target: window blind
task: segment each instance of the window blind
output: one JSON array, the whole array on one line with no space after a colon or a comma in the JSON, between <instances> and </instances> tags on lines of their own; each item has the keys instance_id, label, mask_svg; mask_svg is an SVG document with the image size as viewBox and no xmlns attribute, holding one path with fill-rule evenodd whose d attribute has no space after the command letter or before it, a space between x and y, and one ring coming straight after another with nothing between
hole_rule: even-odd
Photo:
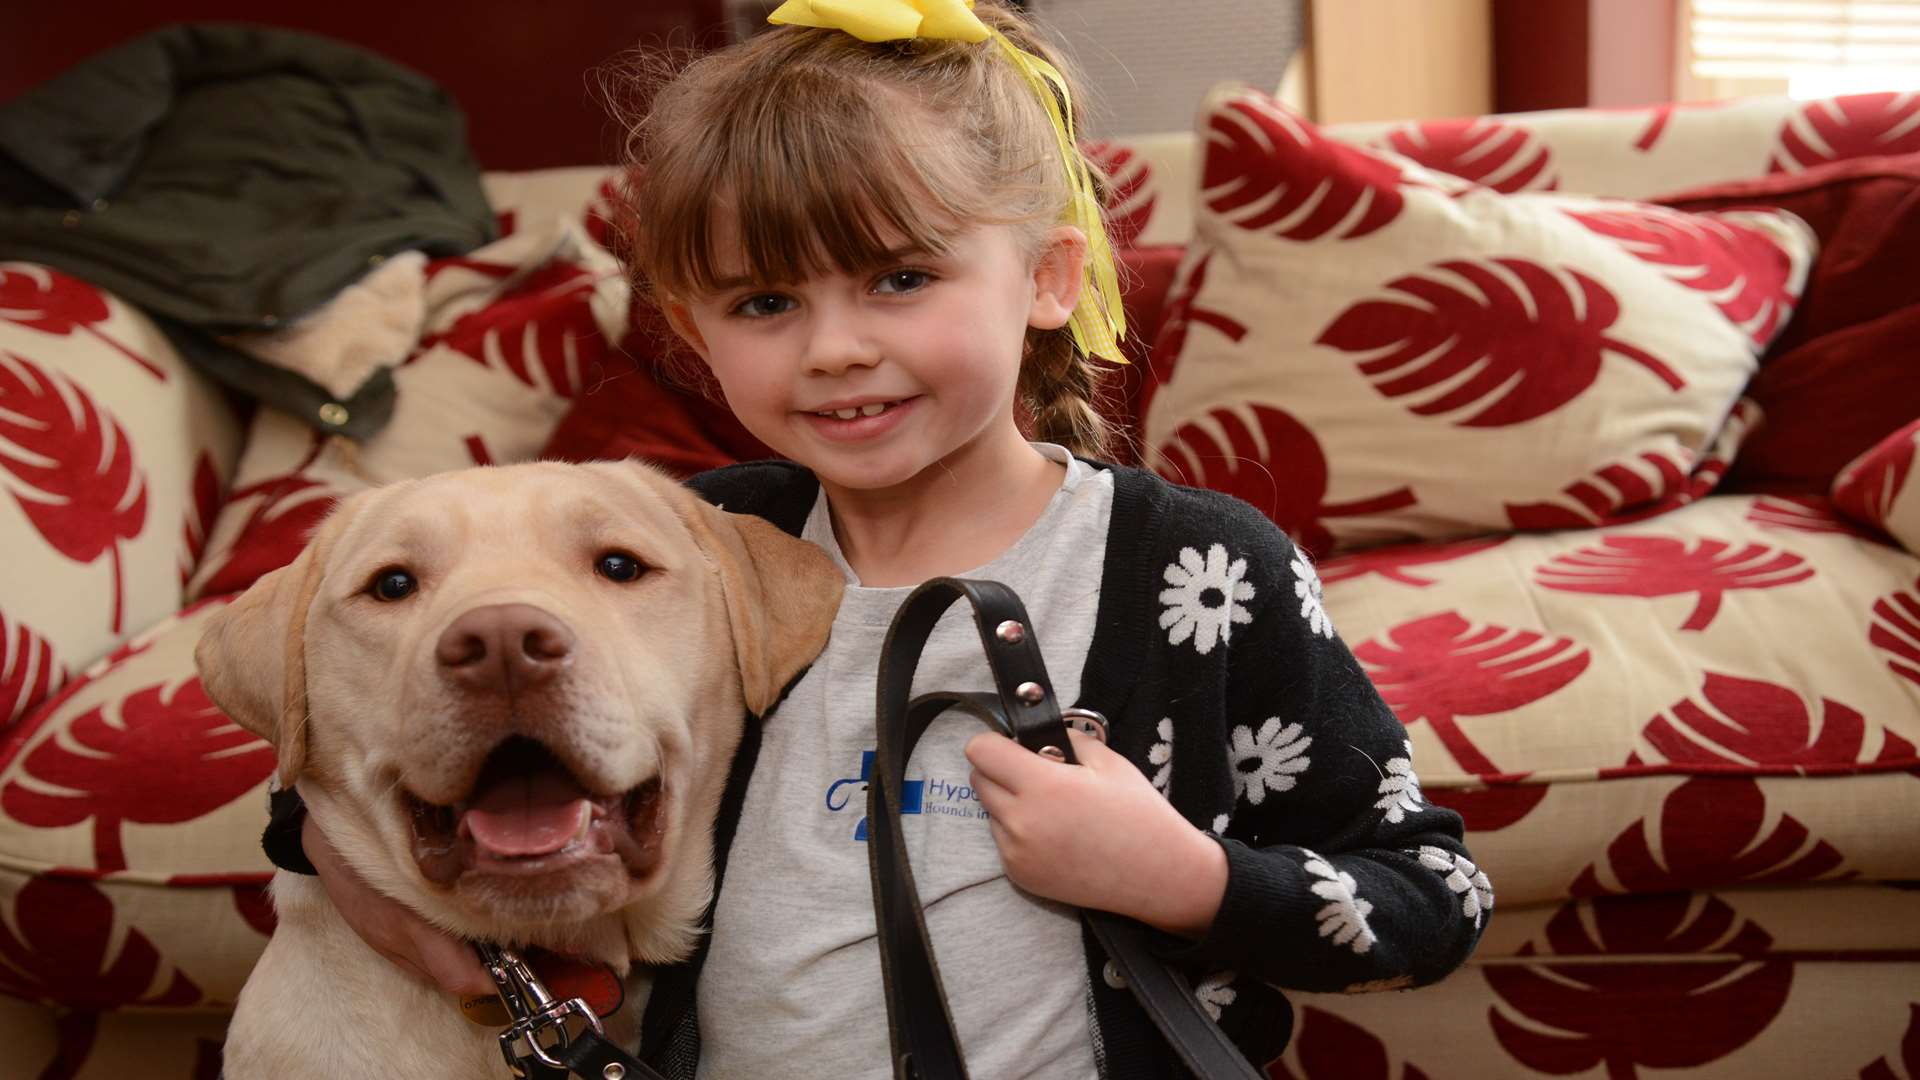
<instances>
[{"instance_id":1,"label":"window blind","mask_svg":"<svg viewBox=\"0 0 1920 1080\"><path fill-rule=\"evenodd\" d=\"M1689 0L1690 71L1698 79L1790 79L1797 75L1860 70L1920 70L1920 0Z\"/></svg>"}]
</instances>

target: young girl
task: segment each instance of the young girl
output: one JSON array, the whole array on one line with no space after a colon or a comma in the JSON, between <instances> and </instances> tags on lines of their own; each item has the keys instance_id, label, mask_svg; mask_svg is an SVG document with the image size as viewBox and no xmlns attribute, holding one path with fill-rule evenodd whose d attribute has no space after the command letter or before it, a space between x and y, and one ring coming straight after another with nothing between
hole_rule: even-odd
<instances>
[{"instance_id":1,"label":"young girl","mask_svg":"<svg viewBox=\"0 0 1920 1080\"><path fill-rule=\"evenodd\" d=\"M1404 731L1328 624L1313 567L1266 518L1241 502L1096 460L1107 435L1092 406L1098 353L1111 354L1111 266L1056 56L1027 22L993 2L793 2L774 14L787 25L694 63L660 93L639 128L633 264L745 426L790 462L734 466L691 481L728 510L759 514L830 551L850 581L828 648L769 716L751 719L717 830L713 931L690 961L661 973L648 1008L644 1051L671 1075L887 1077L891 1075L862 814L871 747L877 655L891 616L914 584L940 574L1001 580L1025 598L1059 696L1109 718L1110 746L1075 734L1080 767L1052 762L957 717L937 721L916 753L905 800L909 846L957 1027L974 1076L1076 1078L1178 1075L1171 1056L1071 907L1114 910L1150 925L1252 1062L1276 1057L1292 1027L1279 987L1324 991L1399 988L1439 980L1471 953L1493 898L1467 855L1458 816L1422 801ZM347 917L375 947L457 991L489 988L464 952L352 878L311 827L306 845ZM955 608L931 638L914 689L990 689L968 613Z\"/></svg>"}]
</instances>

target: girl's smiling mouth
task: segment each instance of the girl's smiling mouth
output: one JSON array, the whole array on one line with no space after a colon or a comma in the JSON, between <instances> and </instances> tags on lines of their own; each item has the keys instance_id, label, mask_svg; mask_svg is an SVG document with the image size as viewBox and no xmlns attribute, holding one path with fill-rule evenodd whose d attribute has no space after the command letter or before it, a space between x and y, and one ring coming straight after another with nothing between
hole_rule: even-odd
<instances>
[{"instance_id":1,"label":"girl's smiling mouth","mask_svg":"<svg viewBox=\"0 0 1920 1080\"><path fill-rule=\"evenodd\" d=\"M805 411L801 413L819 434L836 441L856 441L875 437L893 429L920 398L916 396L899 399L842 403L835 403L826 408Z\"/></svg>"}]
</instances>

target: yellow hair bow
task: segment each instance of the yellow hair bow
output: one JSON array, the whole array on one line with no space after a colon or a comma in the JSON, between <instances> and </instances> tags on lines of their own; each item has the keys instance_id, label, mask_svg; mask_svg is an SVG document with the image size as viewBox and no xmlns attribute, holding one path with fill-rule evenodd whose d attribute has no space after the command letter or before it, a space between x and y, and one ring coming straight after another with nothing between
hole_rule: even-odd
<instances>
[{"instance_id":1,"label":"yellow hair bow","mask_svg":"<svg viewBox=\"0 0 1920 1080\"><path fill-rule=\"evenodd\" d=\"M1085 233L1088 243L1081 294L1068 326L1083 354L1126 364L1118 343L1125 333L1124 313L1112 248L1087 166L1077 147L1067 84L1057 69L1043 59L1026 52L979 20L972 12L973 0L787 0L767 18L771 24L837 29L868 43L920 38L977 42L994 39L1009 62L1021 72L1049 114L1071 191L1067 221Z\"/></svg>"}]
</instances>

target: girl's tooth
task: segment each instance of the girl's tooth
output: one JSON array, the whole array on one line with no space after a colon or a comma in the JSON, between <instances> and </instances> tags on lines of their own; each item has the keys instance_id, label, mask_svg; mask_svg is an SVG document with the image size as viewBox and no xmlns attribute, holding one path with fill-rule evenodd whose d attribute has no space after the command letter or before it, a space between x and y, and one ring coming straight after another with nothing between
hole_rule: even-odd
<instances>
[{"instance_id":1,"label":"girl's tooth","mask_svg":"<svg viewBox=\"0 0 1920 1080\"><path fill-rule=\"evenodd\" d=\"M858 409L847 408L843 409L835 410L834 415L838 418L844 420L849 420L854 418L861 413Z\"/></svg>"},{"instance_id":2,"label":"girl's tooth","mask_svg":"<svg viewBox=\"0 0 1920 1080\"><path fill-rule=\"evenodd\" d=\"M872 403L861 407L860 412L862 416L871 416L876 415L883 411L887 406L883 403Z\"/></svg>"}]
</instances>

